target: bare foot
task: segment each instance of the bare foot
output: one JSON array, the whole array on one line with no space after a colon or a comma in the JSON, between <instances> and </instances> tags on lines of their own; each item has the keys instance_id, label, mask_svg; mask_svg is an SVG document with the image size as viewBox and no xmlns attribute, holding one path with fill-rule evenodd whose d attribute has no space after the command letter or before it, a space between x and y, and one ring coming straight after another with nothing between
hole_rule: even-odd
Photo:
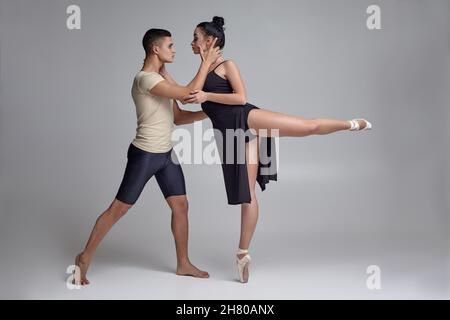
<instances>
[{"instance_id":1,"label":"bare foot","mask_svg":"<svg viewBox=\"0 0 450 320\"><path fill-rule=\"evenodd\" d=\"M200 270L193 265L189 262L181 264L180 263L177 267L176 274L179 275L187 276L191 276L199 278L209 278L209 276L208 272Z\"/></svg>"},{"instance_id":2,"label":"bare foot","mask_svg":"<svg viewBox=\"0 0 450 320\"><path fill-rule=\"evenodd\" d=\"M75 261L75 265L79 267L80 269L80 279L74 279L74 284L80 285L86 285L90 283L88 279L86 278L86 274L90 263L90 259L86 257L87 256L82 253L81 253L76 256ZM76 282L79 281L78 283Z\"/></svg>"}]
</instances>

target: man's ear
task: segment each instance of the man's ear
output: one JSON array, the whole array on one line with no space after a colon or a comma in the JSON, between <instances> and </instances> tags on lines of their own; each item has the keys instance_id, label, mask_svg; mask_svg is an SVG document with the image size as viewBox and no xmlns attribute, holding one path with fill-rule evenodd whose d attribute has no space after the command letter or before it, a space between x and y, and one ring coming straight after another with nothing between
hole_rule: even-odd
<instances>
[{"instance_id":1,"label":"man's ear","mask_svg":"<svg viewBox=\"0 0 450 320\"><path fill-rule=\"evenodd\" d=\"M151 45L151 52L156 55L159 54L160 48L161 50L160 46L161 44L159 40L154 41Z\"/></svg>"},{"instance_id":2,"label":"man's ear","mask_svg":"<svg viewBox=\"0 0 450 320\"><path fill-rule=\"evenodd\" d=\"M152 47L152 51L151 49L152 53L154 53L156 55L158 54L160 49L158 45L157 44L153 44Z\"/></svg>"}]
</instances>

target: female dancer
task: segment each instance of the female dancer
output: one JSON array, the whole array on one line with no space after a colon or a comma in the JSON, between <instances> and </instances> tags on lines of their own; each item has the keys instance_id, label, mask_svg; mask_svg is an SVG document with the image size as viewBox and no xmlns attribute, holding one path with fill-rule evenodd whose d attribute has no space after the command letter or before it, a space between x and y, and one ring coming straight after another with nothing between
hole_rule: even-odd
<instances>
[{"instance_id":1,"label":"female dancer","mask_svg":"<svg viewBox=\"0 0 450 320\"><path fill-rule=\"evenodd\" d=\"M372 129L372 124L364 119L343 120L325 119L311 119L269 111L247 103L245 87L237 66L233 60L226 60L221 56L211 66L202 90L195 90L185 97L183 103L200 103L203 110L211 120L214 128L221 132L224 143L218 148L222 159L222 167L229 204L241 204L241 228L239 246L236 259L240 282L247 282L249 277L249 263L251 259L248 253L248 249L257 224L258 212L258 204L255 192L255 182L258 181L263 191L268 180L276 180L276 173L262 175L261 170L263 165L259 159L260 155L258 150L259 140L267 139L268 154L272 159L274 150L270 150L273 129L278 136L300 137L317 134L324 135L343 130L358 131ZM198 24L194 32L194 38L191 44L194 54L198 54L209 49L213 43L214 38L218 38L215 45L222 49L225 43L224 24L224 18L215 16L211 22L203 22ZM226 134L227 129L241 129L246 132L249 130L256 135L245 138L245 163L241 164L236 163L236 155L233 163L225 163L226 153L236 150L234 138L230 139Z\"/></svg>"}]
</instances>

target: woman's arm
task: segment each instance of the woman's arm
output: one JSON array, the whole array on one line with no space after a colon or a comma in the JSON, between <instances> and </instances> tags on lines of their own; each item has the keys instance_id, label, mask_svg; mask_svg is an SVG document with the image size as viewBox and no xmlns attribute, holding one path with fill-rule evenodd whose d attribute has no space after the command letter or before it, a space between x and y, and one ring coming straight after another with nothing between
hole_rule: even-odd
<instances>
[{"instance_id":1,"label":"woman's arm","mask_svg":"<svg viewBox=\"0 0 450 320\"><path fill-rule=\"evenodd\" d=\"M206 92L205 102L206 101L210 101L223 104L230 105L241 105L246 104L246 99L240 94L235 93L227 94L220 94L216 93Z\"/></svg>"},{"instance_id":2,"label":"woman's arm","mask_svg":"<svg viewBox=\"0 0 450 320\"><path fill-rule=\"evenodd\" d=\"M201 47L199 47L200 56L202 60L202 65L205 60L212 61L211 63L206 66L206 73L200 68L194 78L187 86L193 90L200 90L203 86L205 81L208 74L209 68L217 59L221 55L219 47L215 47L218 38L216 36L212 42L210 47L206 53L205 53Z\"/></svg>"},{"instance_id":3,"label":"woman's arm","mask_svg":"<svg viewBox=\"0 0 450 320\"><path fill-rule=\"evenodd\" d=\"M234 93L224 93L226 94L218 93L205 92L198 90L192 91L190 95L186 97L186 103L201 103L205 101L210 101L230 105L241 105L247 102L246 96L246 92L244 83L237 66L232 60L229 60L225 62L224 61L223 65L225 69L225 77L230 83Z\"/></svg>"},{"instance_id":4,"label":"woman's arm","mask_svg":"<svg viewBox=\"0 0 450 320\"><path fill-rule=\"evenodd\" d=\"M149 92L153 95L181 100L186 96L192 91L202 87L206 78L209 69L212 64L220 55L220 51L219 47L214 48L213 44L209 49L205 54L202 50L201 53L202 61L199 69L196 75L192 81L186 86L181 86L173 83L167 80L160 82L152 88ZM216 43L217 38L216 37L212 44Z\"/></svg>"}]
</instances>

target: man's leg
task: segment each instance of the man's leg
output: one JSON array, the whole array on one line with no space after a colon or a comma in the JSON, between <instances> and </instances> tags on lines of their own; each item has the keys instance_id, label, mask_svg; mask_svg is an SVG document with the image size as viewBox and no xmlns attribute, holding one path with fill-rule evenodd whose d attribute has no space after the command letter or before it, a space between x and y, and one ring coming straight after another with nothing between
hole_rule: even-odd
<instances>
[{"instance_id":1,"label":"man's leg","mask_svg":"<svg viewBox=\"0 0 450 320\"><path fill-rule=\"evenodd\" d=\"M80 269L80 280L76 279L75 283L83 285L90 283L86 276L87 271L95 251L103 238L112 227L132 206L117 199L114 199L109 208L102 213L97 219L85 248L81 253L76 256L75 263Z\"/></svg>"},{"instance_id":2,"label":"man's leg","mask_svg":"<svg viewBox=\"0 0 450 320\"><path fill-rule=\"evenodd\" d=\"M209 274L206 272L198 269L191 263L188 257L188 203L186 195L176 195L167 197L166 200L172 211L171 227L175 242L177 259L177 264L176 275L188 275L201 278L208 278Z\"/></svg>"},{"instance_id":3,"label":"man's leg","mask_svg":"<svg viewBox=\"0 0 450 320\"><path fill-rule=\"evenodd\" d=\"M184 177L182 169L176 158L176 154L173 150L168 156L165 166L154 175L167 202L172 211L172 215L171 226L175 241L177 258L177 275L188 275L203 278L208 278L210 274L197 268L189 261L188 254L188 201L186 195L186 190Z\"/></svg>"},{"instance_id":4,"label":"man's leg","mask_svg":"<svg viewBox=\"0 0 450 320\"><path fill-rule=\"evenodd\" d=\"M101 241L114 224L127 212L137 200L147 182L152 176L165 162L164 157L159 155L145 152L130 144L127 154L127 163L121 184L114 200L108 209L98 217L87 244L84 250L76 256L75 263L80 269L80 284L90 284L86 277L86 273L95 251Z\"/></svg>"}]
</instances>

